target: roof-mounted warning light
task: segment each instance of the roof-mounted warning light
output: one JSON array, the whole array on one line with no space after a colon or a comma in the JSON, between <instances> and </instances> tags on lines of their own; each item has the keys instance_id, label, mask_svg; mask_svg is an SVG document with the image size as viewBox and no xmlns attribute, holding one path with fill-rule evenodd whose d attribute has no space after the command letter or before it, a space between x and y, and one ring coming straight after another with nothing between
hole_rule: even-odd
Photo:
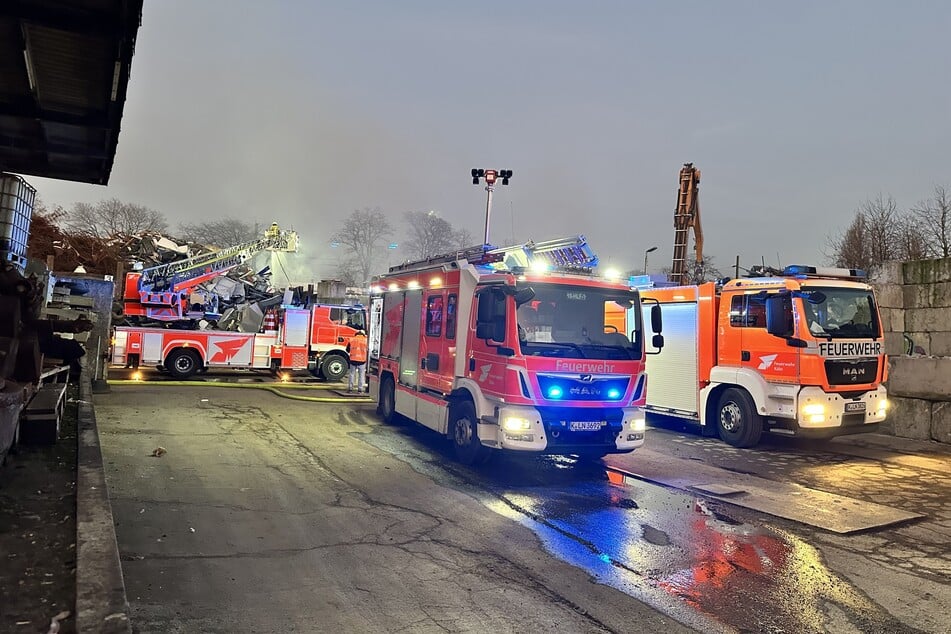
<instances>
[{"instance_id":1,"label":"roof-mounted warning light","mask_svg":"<svg viewBox=\"0 0 951 634\"><path fill-rule=\"evenodd\" d=\"M865 271L860 269L852 269L832 267L819 267L803 265L789 265L784 268L783 273L784 276L801 278L818 277L846 278L851 279L866 279L867 275Z\"/></svg>"}]
</instances>

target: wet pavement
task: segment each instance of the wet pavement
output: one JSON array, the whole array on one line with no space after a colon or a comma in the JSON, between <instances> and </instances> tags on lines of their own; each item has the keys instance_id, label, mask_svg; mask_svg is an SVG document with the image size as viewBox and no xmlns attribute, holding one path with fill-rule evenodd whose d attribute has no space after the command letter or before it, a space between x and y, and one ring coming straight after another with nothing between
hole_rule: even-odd
<instances>
[{"instance_id":1,"label":"wet pavement","mask_svg":"<svg viewBox=\"0 0 951 634\"><path fill-rule=\"evenodd\" d=\"M739 450L676 428L650 431L649 450L718 467L725 473L747 473L778 482L791 481L837 494L927 514L924 520L856 535L838 535L732 505L725 501L634 478L606 465L636 465L638 453L591 463L562 457L522 458L500 456L475 470L453 462L446 441L416 425L383 426L370 406L302 403L251 390L201 390L200 410L192 431L179 420L162 420L157 407L145 423L132 427L132 401L118 389L97 406L109 465L110 490L117 488L117 531L128 567L133 612L160 622L154 587L142 577L157 554L148 545L152 508L249 515L257 531L275 531L274 514L294 513L292 551L303 548L320 515L365 507L387 527L400 526L406 515L420 513L443 529L481 522L508 522L531 530L548 554L569 567L529 576L531 587L546 587L532 622L549 624L563 604L586 616L585 625L548 626L555 631L669 631L669 627L617 616L633 609L618 597L627 596L702 632L947 632L951 600L948 568L951 506L947 455L936 449L932 456L856 440L815 445L781 438L755 450ZM492 557L488 564L449 562L447 553L425 555L427 560L455 570L488 565L495 584L521 579L528 561L543 561L522 548L512 549L520 534L502 525L482 535L483 545L468 547L466 558ZM159 441L170 447L170 456L187 462L179 477L188 484L141 480L161 465L135 456ZM213 473L219 462L246 465L246 477L232 490ZM196 388L156 388L177 401L197 400ZM427 607L430 622L452 632L466 629L457 621L447 624L433 615L451 608ZM177 573L167 553L161 556L164 594ZM259 499L254 473L279 488ZM581 588L568 570L582 571L590 583ZM232 541L248 542L235 525L226 531ZM487 614L476 610L474 623L490 624ZM175 555L195 574L188 552ZM471 500L484 510L481 515L462 500ZM215 592L228 592L227 584L215 583ZM234 597L219 598L219 603L234 605ZM401 500L395 505L392 487L397 487ZM418 557L398 565L420 565ZM230 556L215 547L217 559Z\"/></svg>"},{"instance_id":2,"label":"wet pavement","mask_svg":"<svg viewBox=\"0 0 951 634\"><path fill-rule=\"evenodd\" d=\"M440 469L454 476L452 485L476 489L485 506L534 530L551 553L589 572L597 582L610 585L702 631L799 632L912 632L921 630L896 618L837 573L831 571L816 548L790 530L774 526L760 515L716 501L648 483L599 464L580 463L570 457L519 458L501 457L478 469L436 463L413 447L375 437L368 440L380 444L417 468L439 478ZM449 455L442 443L423 431L411 428L404 432L446 460Z\"/></svg>"}]
</instances>

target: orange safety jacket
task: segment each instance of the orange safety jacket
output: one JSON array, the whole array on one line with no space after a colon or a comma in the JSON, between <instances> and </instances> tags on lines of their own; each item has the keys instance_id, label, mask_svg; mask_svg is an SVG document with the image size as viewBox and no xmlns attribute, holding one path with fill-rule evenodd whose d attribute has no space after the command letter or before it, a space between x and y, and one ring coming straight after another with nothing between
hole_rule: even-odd
<instances>
[{"instance_id":1,"label":"orange safety jacket","mask_svg":"<svg viewBox=\"0 0 951 634\"><path fill-rule=\"evenodd\" d=\"M355 364L364 363L367 361L368 353L368 348L366 336L355 335L350 341L347 347L351 362Z\"/></svg>"}]
</instances>

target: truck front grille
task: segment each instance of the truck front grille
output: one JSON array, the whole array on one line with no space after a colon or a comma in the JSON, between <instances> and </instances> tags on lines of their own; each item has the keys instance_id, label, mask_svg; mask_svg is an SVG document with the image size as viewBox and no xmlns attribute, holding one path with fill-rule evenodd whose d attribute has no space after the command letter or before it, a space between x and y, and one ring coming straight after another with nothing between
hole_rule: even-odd
<instances>
[{"instance_id":1,"label":"truck front grille","mask_svg":"<svg viewBox=\"0 0 951 634\"><path fill-rule=\"evenodd\" d=\"M825 360L825 369L829 385L865 384L874 382L878 374L878 359L841 360Z\"/></svg>"}]
</instances>

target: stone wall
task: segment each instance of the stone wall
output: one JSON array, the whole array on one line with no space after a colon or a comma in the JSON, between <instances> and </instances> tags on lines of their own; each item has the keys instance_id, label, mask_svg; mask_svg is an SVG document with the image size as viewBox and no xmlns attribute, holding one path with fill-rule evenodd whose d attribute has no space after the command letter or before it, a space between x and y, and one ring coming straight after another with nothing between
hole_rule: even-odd
<instances>
[{"instance_id":1,"label":"stone wall","mask_svg":"<svg viewBox=\"0 0 951 634\"><path fill-rule=\"evenodd\" d=\"M942 259L908 262L887 262L872 279L880 305L885 336L886 351L890 360L887 386L892 407L885 427L898 436L951 443L951 257Z\"/></svg>"}]
</instances>

